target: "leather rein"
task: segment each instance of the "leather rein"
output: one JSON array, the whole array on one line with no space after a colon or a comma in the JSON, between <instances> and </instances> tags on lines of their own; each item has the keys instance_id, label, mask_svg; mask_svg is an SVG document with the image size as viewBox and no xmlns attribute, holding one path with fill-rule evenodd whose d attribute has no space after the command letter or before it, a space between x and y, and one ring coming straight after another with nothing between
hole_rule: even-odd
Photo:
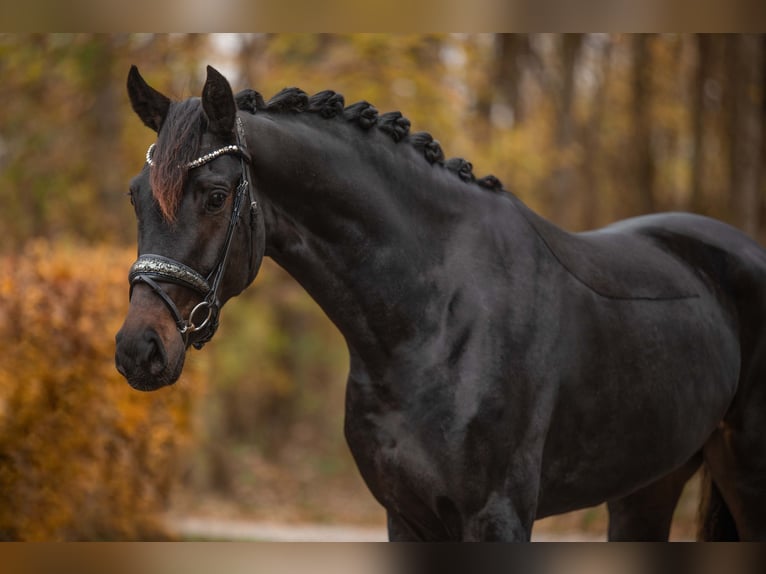
<instances>
[{"instance_id":1,"label":"leather rein","mask_svg":"<svg viewBox=\"0 0 766 574\"><path fill-rule=\"evenodd\" d=\"M128 277L130 285L130 297L136 284L141 283L146 284L158 295L170 312L187 347L191 334L197 334L197 339L191 344L197 349L201 349L213 336L218 328L221 305L220 298L220 290L235 230L241 216L246 196L250 203L251 229L255 226L257 205L248 175L248 164L250 157L247 148L242 121L238 116L236 122L237 144L225 146L207 154L187 164L186 168L193 169L207 163L224 154L235 154L239 156L241 165L241 175L235 194L231 216L225 238L217 263L206 277L190 267L176 260L158 254L141 254L131 267ZM184 318L175 303L160 284L169 282L182 286L200 294L203 298L191 311L188 317ZM153 165L151 156L155 144L151 144L146 157L148 165Z\"/></svg>"}]
</instances>

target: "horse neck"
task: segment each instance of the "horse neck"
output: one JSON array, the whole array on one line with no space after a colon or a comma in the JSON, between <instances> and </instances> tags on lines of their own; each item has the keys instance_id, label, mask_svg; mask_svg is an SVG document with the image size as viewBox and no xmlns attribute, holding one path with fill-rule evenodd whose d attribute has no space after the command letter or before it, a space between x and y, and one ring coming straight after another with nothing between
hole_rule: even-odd
<instances>
[{"instance_id":1,"label":"horse neck","mask_svg":"<svg viewBox=\"0 0 766 574\"><path fill-rule=\"evenodd\" d=\"M411 145L394 142L376 130L365 132L343 121L292 116L272 118L264 114L248 120L254 149L253 174L264 210L267 233L266 253L298 280L343 333L353 354L388 357L429 329L429 325L449 303L451 286L460 280L456 268L470 268L474 243L480 243L481 219L494 214L499 198L475 185L466 185L440 165L430 165Z\"/></svg>"}]
</instances>

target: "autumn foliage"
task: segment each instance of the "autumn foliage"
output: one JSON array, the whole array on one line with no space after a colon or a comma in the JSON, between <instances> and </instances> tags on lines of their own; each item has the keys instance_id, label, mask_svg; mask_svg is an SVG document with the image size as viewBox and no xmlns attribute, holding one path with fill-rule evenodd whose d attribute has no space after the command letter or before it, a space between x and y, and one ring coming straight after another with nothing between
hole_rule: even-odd
<instances>
[{"instance_id":1,"label":"autumn foliage","mask_svg":"<svg viewBox=\"0 0 766 574\"><path fill-rule=\"evenodd\" d=\"M193 397L199 386L193 364L188 366L178 386L147 395L131 389L114 368L114 337L128 308L126 272L134 255L133 250L68 246L60 247L44 242L30 242L23 252L0 259L0 462L0 539L33 541L52 540L157 539L166 536L157 517L166 502L191 435Z\"/></svg>"}]
</instances>

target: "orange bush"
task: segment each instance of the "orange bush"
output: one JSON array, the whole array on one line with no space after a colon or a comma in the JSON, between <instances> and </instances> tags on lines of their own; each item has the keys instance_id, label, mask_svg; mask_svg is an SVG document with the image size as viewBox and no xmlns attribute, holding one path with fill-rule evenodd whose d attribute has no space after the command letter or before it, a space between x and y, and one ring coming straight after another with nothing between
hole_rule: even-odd
<instances>
[{"instance_id":1,"label":"orange bush","mask_svg":"<svg viewBox=\"0 0 766 574\"><path fill-rule=\"evenodd\" d=\"M200 370L189 364L178 385L147 395L131 389L114 368L114 336L126 313L128 296L126 273L135 251L95 247L56 246L43 242L33 242L20 254L0 258L0 462L0 540L46 540L153 539L166 537L157 514L166 502L192 434L192 406L201 382Z\"/></svg>"}]
</instances>

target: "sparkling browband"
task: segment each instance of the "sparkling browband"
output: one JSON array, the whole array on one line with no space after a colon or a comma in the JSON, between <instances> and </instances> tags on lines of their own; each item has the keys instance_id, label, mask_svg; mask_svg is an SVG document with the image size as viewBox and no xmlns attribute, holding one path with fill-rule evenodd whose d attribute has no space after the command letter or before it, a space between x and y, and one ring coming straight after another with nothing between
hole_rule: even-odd
<instances>
[{"instance_id":1,"label":"sparkling browband","mask_svg":"<svg viewBox=\"0 0 766 574\"><path fill-rule=\"evenodd\" d=\"M147 275L160 280L168 281L187 286L195 290L204 295L210 291L210 287L206 279L201 275L191 268L173 260L159 255L150 254L140 255L131 268L129 274L129 281L132 284L136 276Z\"/></svg>"},{"instance_id":2,"label":"sparkling browband","mask_svg":"<svg viewBox=\"0 0 766 574\"><path fill-rule=\"evenodd\" d=\"M237 145L228 145L213 151L186 164L185 168L193 169L201 166L224 154L231 153L243 153L242 149ZM146 162L151 166L155 165L152 159L153 150L156 144L152 143L149 147L146 153Z\"/></svg>"}]
</instances>

